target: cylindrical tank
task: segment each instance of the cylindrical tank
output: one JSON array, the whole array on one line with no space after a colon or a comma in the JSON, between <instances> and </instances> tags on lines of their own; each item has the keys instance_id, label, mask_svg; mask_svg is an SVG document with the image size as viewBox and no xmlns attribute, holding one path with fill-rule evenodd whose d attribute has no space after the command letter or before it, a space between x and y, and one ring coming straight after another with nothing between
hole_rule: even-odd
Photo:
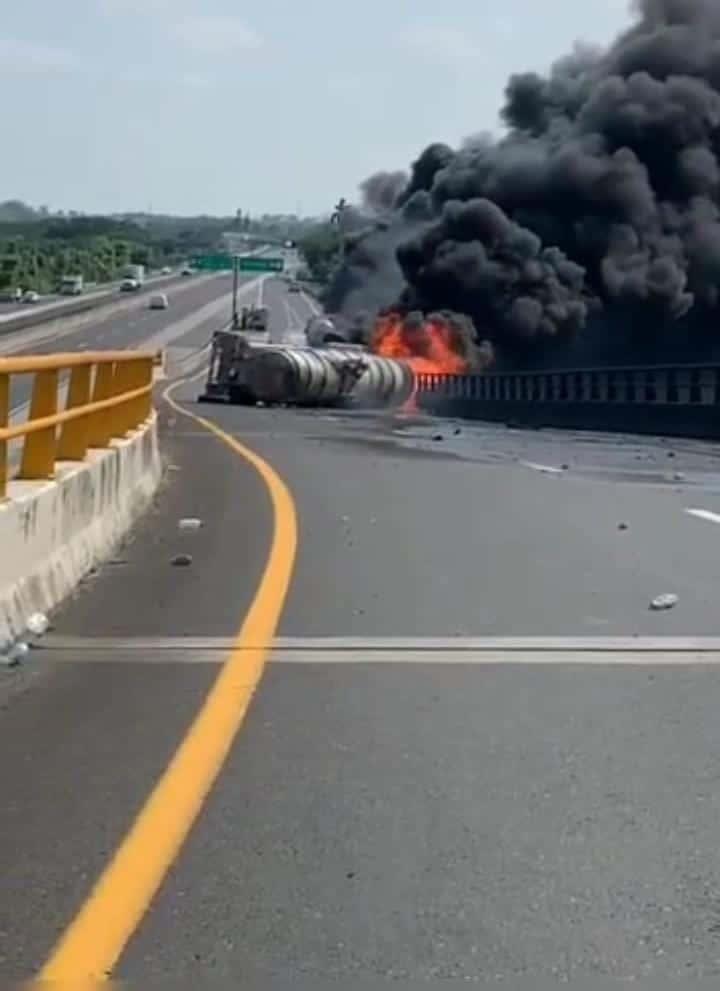
<instances>
[{"instance_id":1,"label":"cylindrical tank","mask_svg":"<svg viewBox=\"0 0 720 991\"><path fill-rule=\"evenodd\" d=\"M247 361L244 371L244 378L257 400L269 403L290 403L298 405L336 405L350 392L364 370L364 356L337 355L329 351L316 351L304 348L258 350Z\"/></svg>"},{"instance_id":2,"label":"cylindrical tank","mask_svg":"<svg viewBox=\"0 0 720 991\"><path fill-rule=\"evenodd\" d=\"M349 360L361 358L366 367L349 394L349 401L353 406L364 407L377 407L402 406L412 395L415 388L414 374L409 365L401 360L383 357L369 352L362 345L346 344L329 344L314 352L322 355L338 363Z\"/></svg>"},{"instance_id":3,"label":"cylindrical tank","mask_svg":"<svg viewBox=\"0 0 720 991\"><path fill-rule=\"evenodd\" d=\"M257 400L269 403L283 403L312 406L330 406L343 404L366 408L402 406L414 392L414 375L409 365L402 361L375 355L353 345L338 345L319 349L276 346L256 348L242 364L242 380Z\"/></svg>"},{"instance_id":4,"label":"cylindrical tank","mask_svg":"<svg viewBox=\"0 0 720 991\"><path fill-rule=\"evenodd\" d=\"M408 364L398 359L387 358L372 354L365 354L366 369L353 390L351 398L353 405L371 407L401 406L411 398L415 388L414 373Z\"/></svg>"}]
</instances>

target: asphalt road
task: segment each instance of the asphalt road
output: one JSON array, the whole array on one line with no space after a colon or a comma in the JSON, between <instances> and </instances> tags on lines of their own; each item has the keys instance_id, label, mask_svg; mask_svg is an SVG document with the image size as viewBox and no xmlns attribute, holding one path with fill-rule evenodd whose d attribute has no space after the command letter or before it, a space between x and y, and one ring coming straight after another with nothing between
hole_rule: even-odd
<instances>
[{"instance_id":1,"label":"asphalt road","mask_svg":"<svg viewBox=\"0 0 720 991\"><path fill-rule=\"evenodd\" d=\"M717 456L709 444L509 430L415 418L197 406L198 382L177 392L189 410L209 418L271 463L293 494L299 529L298 556L275 651L220 777L174 867L118 963L117 976L137 985L243 981L244 986L376 986L390 981L526 984L607 977L688 981L720 974L720 893L717 651L696 638L717 636L715 589L720 529L712 514L720 515ZM273 515L267 490L255 469L200 425L162 406L162 431L169 472L154 507L116 558L92 576L54 619L54 629L24 669L6 674L0 725L1 835L0 976L11 980L35 973L125 834L209 690L255 595L271 544ZM295 335L304 313L277 281L263 285L275 339ZM680 597L674 610L649 611L651 598L669 590ZM189 349L202 343L200 327L175 343ZM195 533L177 528L185 516L203 520ZM187 568L170 563L182 551L193 559Z\"/></svg>"},{"instance_id":2,"label":"asphalt road","mask_svg":"<svg viewBox=\"0 0 720 991\"><path fill-rule=\"evenodd\" d=\"M70 303L78 300L56 293L49 293L41 296L35 304L0 301L0 327L2 319L14 315L36 310L52 304L66 302ZM111 283L97 284L86 284L84 295L89 296L115 289L119 289L120 280ZM164 276L155 271L146 278L146 287L171 283L177 279L177 275Z\"/></svg>"},{"instance_id":3,"label":"asphalt road","mask_svg":"<svg viewBox=\"0 0 720 991\"><path fill-rule=\"evenodd\" d=\"M149 310L147 295L129 310L125 309L104 315L88 314L57 329L38 327L12 336L13 354L50 354L58 351L93 350L120 350L151 345L164 335L170 340L181 339L191 333L194 341L207 342L214 330L230 321L232 280L226 275L178 282L164 290L169 300L168 310ZM29 401L32 385L31 376L14 378L12 383L11 406L16 409ZM256 281L252 276L240 279L241 289ZM209 313L204 309L217 301L219 305L213 307Z\"/></svg>"}]
</instances>

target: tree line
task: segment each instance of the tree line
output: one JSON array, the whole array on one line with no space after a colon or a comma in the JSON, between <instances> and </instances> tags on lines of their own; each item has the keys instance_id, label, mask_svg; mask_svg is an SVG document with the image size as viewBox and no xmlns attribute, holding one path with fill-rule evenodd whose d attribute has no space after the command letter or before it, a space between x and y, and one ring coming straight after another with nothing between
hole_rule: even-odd
<instances>
[{"instance_id":1,"label":"tree line","mask_svg":"<svg viewBox=\"0 0 720 991\"><path fill-rule=\"evenodd\" d=\"M144 264L151 269L180 264L194 255L224 250L223 234L232 231L262 237L297 240L311 228L313 222L294 217L267 215L255 218L239 209L233 216L221 217L204 216L186 217L138 213L115 216L87 216L72 212L67 214L52 213L46 208L35 209L17 201L0 202L0 289L19 287L44 293L54 291L64 275L81 274L87 282L107 282L116 279L126 264Z\"/></svg>"}]
</instances>

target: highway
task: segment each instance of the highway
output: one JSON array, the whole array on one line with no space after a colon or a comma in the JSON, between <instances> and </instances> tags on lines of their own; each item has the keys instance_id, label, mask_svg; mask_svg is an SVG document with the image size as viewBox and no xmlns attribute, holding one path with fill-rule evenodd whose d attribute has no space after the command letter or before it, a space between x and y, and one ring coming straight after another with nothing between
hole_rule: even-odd
<instances>
[{"instance_id":1,"label":"highway","mask_svg":"<svg viewBox=\"0 0 720 991\"><path fill-rule=\"evenodd\" d=\"M713 444L505 428L400 415L199 405L200 378L158 383L158 404L167 475L154 506L114 558L85 581L26 665L0 678L0 874L0 977L13 981L78 960L136 986L223 984L299 988L478 983L530 987L581 979L718 980L720 951L717 755L720 743L716 582L720 537L720 463ZM270 309L272 340L295 339L315 304L272 278L250 288ZM83 332L86 347L129 346L161 333L150 321L177 319L176 311ZM171 346L187 356L207 342L211 319L173 336ZM198 286L182 305L200 312L220 282ZM650 600L667 591L679 596L673 609L653 612ZM202 521L197 531L178 527L186 517Z\"/></svg>"},{"instance_id":2,"label":"highway","mask_svg":"<svg viewBox=\"0 0 720 991\"><path fill-rule=\"evenodd\" d=\"M120 279L114 282L101 284L94 283L86 284L84 292L80 297L70 297L57 293L42 294L36 303L30 304L21 302L0 301L0 327L13 316L33 313L38 314L44 309L56 304L71 304L80 300L111 293L118 290L120 286ZM179 281L179 274L163 275L156 272L149 275L145 281L145 289L152 287L160 288Z\"/></svg>"},{"instance_id":3,"label":"highway","mask_svg":"<svg viewBox=\"0 0 720 991\"><path fill-rule=\"evenodd\" d=\"M4 353L21 354L44 354L58 351L122 349L136 347L160 348L177 341L180 346L189 333L193 335L193 341L208 343L213 330L229 322L232 310L232 279L226 274L179 281L165 289L169 304L168 310L150 310L148 304L149 296L141 297L131 303L120 301L117 309L107 314L87 313L51 324L44 324L4 337L1 342ZM32 383L30 377L14 380L11 404L13 409L22 407L29 401ZM244 296L249 284L257 285L257 279L245 277L240 280L240 302L257 299L257 290L253 289L249 297Z\"/></svg>"}]
</instances>

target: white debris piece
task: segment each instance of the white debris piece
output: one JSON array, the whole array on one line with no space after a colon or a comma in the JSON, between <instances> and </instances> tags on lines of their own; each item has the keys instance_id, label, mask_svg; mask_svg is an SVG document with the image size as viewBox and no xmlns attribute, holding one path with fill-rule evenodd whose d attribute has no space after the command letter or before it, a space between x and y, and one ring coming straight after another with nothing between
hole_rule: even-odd
<instances>
[{"instance_id":1,"label":"white debris piece","mask_svg":"<svg viewBox=\"0 0 720 991\"><path fill-rule=\"evenodd\" d=\"M11 646L4 653L0 654L0 663L7 667L14 667L20 664L27 656L29 652L29 645L23 641L17 641Z\"/></svg>"},{"instance_id":2,"label":"white debris piece","mask_svg":"<svg viewBox=\"0 0 720 991\"><path fill-rule=\"evenodd\" d=\"M658 611L672 609L678 602L678 596L673 593L666 593L658 596L651 601L650 606L651 610Z\"/></svg>"},{"instance_id":3,"label":"white debris piece","mask_svg":"<svg viewBox=\"0 0 720 991\"><path fill-rule=\"evenodd\" d=\"M35 612L27 619L27 629L30 634L37 636L41 636L48 631L49 621L46 615L41 612Z\"/></svg>"},{"instance_id":4,"label":"white debris piece","mask_svg":"<svg viewBox=\"0 0 720 991\"><path fill-rule=\"evenodd\" d=\"M184 518L179 520L178 525L178 529L182 531L195 531L201 528L203 524L202 520L195 518Z\"/></svg>"}]
</instances>

